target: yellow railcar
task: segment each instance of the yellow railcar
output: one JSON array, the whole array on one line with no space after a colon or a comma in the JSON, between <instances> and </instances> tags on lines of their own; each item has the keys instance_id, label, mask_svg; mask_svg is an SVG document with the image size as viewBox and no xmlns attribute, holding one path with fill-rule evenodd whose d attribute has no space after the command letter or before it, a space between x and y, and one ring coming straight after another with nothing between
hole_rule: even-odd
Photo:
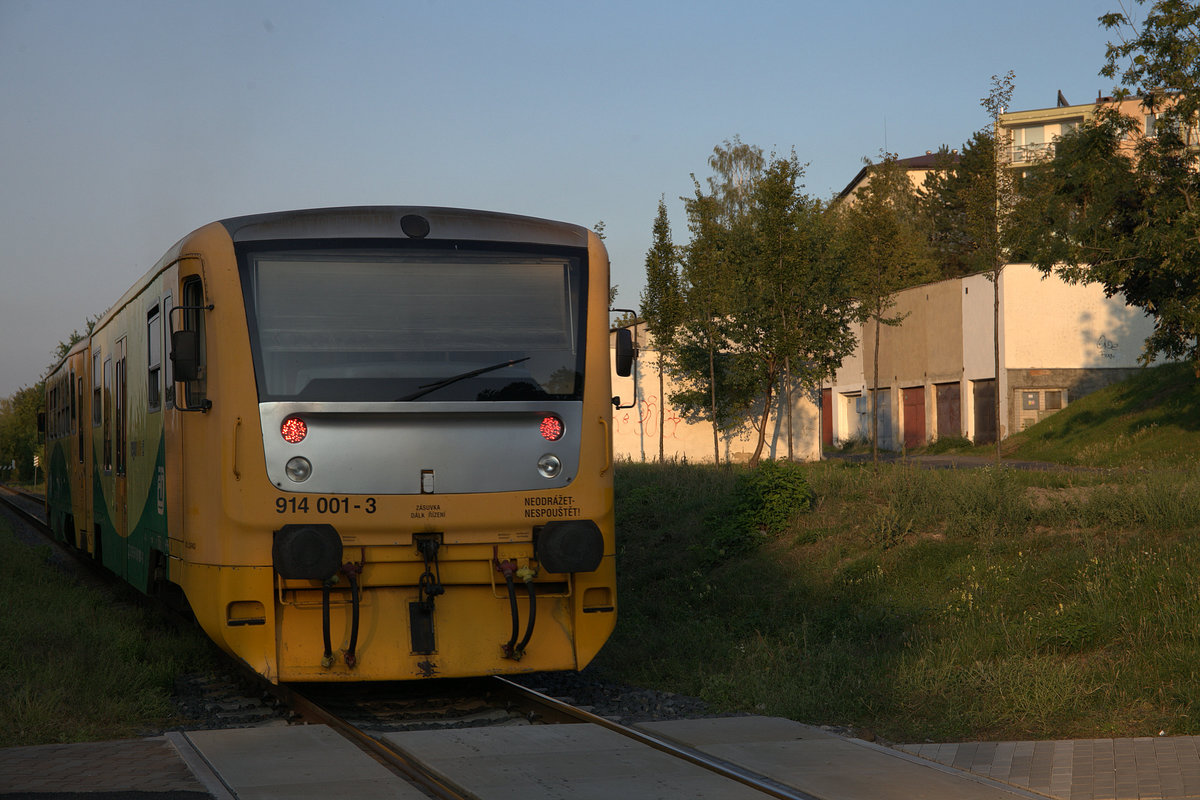
<instances>
[{"instance_id":1,"label":"yellow railcar","mask_svg":"<svg viewBox=\"0 0 1200 800\"><path fill-rule=\"evenodd\" d=\"M430 207L356 207L273 213L222 220L187 235L98 322L91 334L51 376L48 386L72 384L78 424L71 435L51 435L50 448L64 455L47 507L59 509L57 530L146 592L180 588L202 626L221 647L274 681L363 681L583 668L598 651L616 622L607 254L599 237L582 227L514 215ZM618 361L631 358L622 339ZM48 410L62 402L56 389Z\"/></svg>"}]
</instances>

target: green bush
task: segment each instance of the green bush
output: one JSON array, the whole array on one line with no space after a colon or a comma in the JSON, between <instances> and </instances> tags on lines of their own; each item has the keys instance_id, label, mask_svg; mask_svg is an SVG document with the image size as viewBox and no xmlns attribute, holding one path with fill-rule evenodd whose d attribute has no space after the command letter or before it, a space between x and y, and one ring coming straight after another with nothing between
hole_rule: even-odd
<instances>
[{"instance_id":1,"label":"green bush","mask_svg":"<svg viewBox=\"0 0 1200 800\"><path fill-rule=\"evenodd\" d=\"M796 514L811 510L815 497L802 466L784 461L763 461L755 468L738 473L730 504L712 514L706 522L714 534L700 555L702 560L710 566L752 550L767 539L783 534Z\"/></svg>"}]
</instances>

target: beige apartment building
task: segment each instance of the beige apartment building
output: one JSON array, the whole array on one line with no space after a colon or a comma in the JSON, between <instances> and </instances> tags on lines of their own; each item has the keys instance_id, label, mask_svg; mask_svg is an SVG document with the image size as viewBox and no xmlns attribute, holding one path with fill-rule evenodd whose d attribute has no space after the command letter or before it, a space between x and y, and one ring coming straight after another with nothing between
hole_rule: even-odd
<instances>
[{"instance_id":1,"label":"beige apartment building","mask_svg":"<svg viewBox=\"0 0 1200 800\"><path fill-rule=\"evenodd\" d=\"M1080 105L1070 105L1060 91L1057 106L1047 108L1005 113L998 120L997 140L1002 146L1002 155L1013 168L1027 167L1042 159L1053 157L1056 140L1066 132L1075 128L1085 120L1093 117L1098 109L1116 103L1119 111L1137 121L1138 125L1125 143L1131 153L1138 137L1155 137L1160 115L1147 106L1146 97L1132 96L1116 102L1110 97L1099 96L1092 102ZM1191 144L1200 143L1200 130L1194 127L1186 132L1185 138ZM1165 98L1159 97L1160 110ZM1170 96L1166 96L1165 103L1171 103Z\"/></svg>"}]
</instances>

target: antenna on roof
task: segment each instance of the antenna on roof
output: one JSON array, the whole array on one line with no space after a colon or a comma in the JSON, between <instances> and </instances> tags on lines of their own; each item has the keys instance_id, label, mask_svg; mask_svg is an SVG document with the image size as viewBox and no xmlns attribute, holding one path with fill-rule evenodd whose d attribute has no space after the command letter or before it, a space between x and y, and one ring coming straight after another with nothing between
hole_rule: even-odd
<instances>
[{"instance_id":1,"label":"antenna on roof","mask_svg":"<svg viewBox=\"0 0 1200 800\"><path fill-rule=\"evenodd\" d=\"M1057 97L1057 103L1058 107L1065 107L1070 105L1061 90L1058 90Z\"/></svg>"}]
</instances>

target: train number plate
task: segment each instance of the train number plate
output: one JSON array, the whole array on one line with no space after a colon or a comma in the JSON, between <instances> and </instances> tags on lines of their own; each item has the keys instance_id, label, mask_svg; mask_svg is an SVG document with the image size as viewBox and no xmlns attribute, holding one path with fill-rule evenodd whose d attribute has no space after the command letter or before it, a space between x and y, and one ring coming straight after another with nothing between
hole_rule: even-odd
<instances>
[{"instance_id":1,"label":"train number plate","mask_svg":"<svg viewBox=\"0 0 1200 800\"><path fill-rule=\"evenodd\" d=\"M280 514L306 514L310 513L323 514L350 514L356 512L363 512L367 514L373 514L376 510L376 499L372 497L359 498L323 497L310 498L306 497L278 497L275 502L275 511Z\"/></svg>"}]
</instances>

